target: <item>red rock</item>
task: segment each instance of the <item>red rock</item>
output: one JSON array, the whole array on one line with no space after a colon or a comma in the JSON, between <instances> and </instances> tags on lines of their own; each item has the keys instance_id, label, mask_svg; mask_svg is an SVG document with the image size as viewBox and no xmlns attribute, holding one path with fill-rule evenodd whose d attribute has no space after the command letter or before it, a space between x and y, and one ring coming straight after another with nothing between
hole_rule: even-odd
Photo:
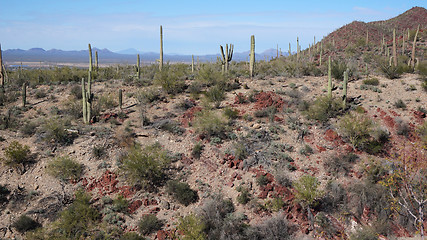
<instances>
[{"instance_id":1,"label":"red rock","mask_svg":"<svg viewBox=\"0 0 427 240\"><path fill-rule=\"evenodd\" d=\"M237 180L241 180L242 178L242 177L239 173L236 178Z\"/></svg>"},{"instance_id":2,"label":"red rock","mask_svg":"<svg viewBox=\"0 0 427 240\"><path fill-rule=\"evenodd\" d=\"M231 176L232 179L236 178L238 174L236 173L238 172L233 172L233 174Z\"/></svg>"},{"instance_id":3,"label":"red rock","mask_svg":"<svg viewBox=\"0 0 427 240\"><path fill-rule=\"evenodd\" d=\"M267 175L265 175L267 179L270 183L274 181L274 176L272 174L268 173L265 174Z\"/></svg>"},{"instance_id":4,"label":"red rock","mask_svg":"<svg viewBox=\"0 0 427 240\"><path fill-rule=\"evenodd\" d=\"M327 150L325 149L327 148L322 147L318 145L315 145L319 152L321 153Z\"/></svg>"},{"instance_id":5,"label":"red rock","mask_svg":"<svg viewBox=\"0 0 427 240\"><path fill-rule=\"evenodd\" d=\"M142 205L143 204L141 200L137 200L135 201L130 203L128 208L130 213L132 214L133 213L138 209L139 209L140 205L141 207Z\"/></svg>"},{"instance_id":6,"label":"red rock","mask_svg":"<svg viewBox=\"0 0 427 240\"><path fill-rule=\"evenodd\" d=\"M338 134L334 131L330 129L328 129L327 131L326 129L325 136L324 138L329 141L331 141L331 142L336 140L340 138L339 137Z\"/></svg>"},{"instance_id":7,"label":"red rock","mask_svg":"<svg viewBox=\"0 0 427 240\"><path fill-rule=\"evenodd\" d=\"M167 235L166 231L162 230L158 230L160 231L157 231L156 238L159 240L165 240L167 239Z\"/></svg>"},{"instance_id":8,"label":"red rock","mask_svg":"<svg viewBox=\"0 0 427 240\"><path fill-rule=\"evenodd\" d=\"M267 198L269 192L267 191L261 191L259 195L258 194L258 198L263 199Z\"/></svg>"}]
</instances>

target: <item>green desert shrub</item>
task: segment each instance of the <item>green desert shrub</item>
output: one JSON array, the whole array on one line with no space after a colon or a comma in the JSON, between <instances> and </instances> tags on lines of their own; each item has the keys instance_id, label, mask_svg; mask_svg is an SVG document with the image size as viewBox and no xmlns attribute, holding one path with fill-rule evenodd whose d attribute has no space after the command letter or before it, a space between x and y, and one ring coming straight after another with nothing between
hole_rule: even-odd
<instances>
[{"instance_id":1,"label":"green desert shrub","mask_svg":"<svg viewBox=\"0 0 427 240\"><path fill-rule=\"evenodd\" d=\"M139 103L142 104L146 104L154 102L161 99L161 95L158 89L156 88L152 88L145 88L140 90L136 93L136 97Z\"/></svg>"},{"instance_id":2,"label":"green desert shrub","mask_svg":"<svg viewBox=\"0 0 427 240\"><path fill-rule=\"evenodd\" d=\"M297 201L303 203L304 205L311 206L323 195L323 194L324 193L317 188L321 185L317 178L314 177L310 175L304 175L301 177L293 184L296 191L296 196L295 196Z\"/></svg>"},{"instance_id":3,"label":"green desert shrub","mask_svg":"<svg viewBox=\"0 0 427 240\"><path fill-rule=\"evenodd\" d=\"M166 170L169 168L171 160L169 156L165 150L163 150L159 143L158 144L150 145L143 148L138 145L136 145L130 148L126 156L121 159L120 168L123 173L130 182L134 184L138 184L145 188L153 188L163 183L166 178Z\"/></svg>"},{"instance_id":4,"label":"green desert shrub","mask_svg":"<svg viewBox=\"0 0 427 240\"><path fill-rule=\"evenodd\" d=\"M138 228L140 233L144 235L147 235L159 230L164 226L163 221L159 220L156 216L152 214L147 214L149 215L144 215L138 223Z\"/></svg>"},{"instance_id":5,"label":"green desert shrub","mask_svg":"<svg viewBox=\"0 0 427 240\"><path fill-rule=\"evenodd\" d=\"M119 240L144 240L146 239L138 234L139 233L133 232L127 232L121 236Z\"/></svg>"},{"instance_id":6,"label":"green desert shrub","mask_svg":"<svg viewBox=\"0 0 427 240\"><path fill-rule=\"evenodd\" d=\"M53 145L67 145L72 143L75 137L76 137L74 133L69 133L66 129L70 124L69 120L62 119L59 117L53 117L48 119L47 119L41 127L40 130L40 135L43 140L47 143Z\"/></svg>"},{"instance_id":7,"label":"green desert shrub","mask_svg":"<svg viewBox=\"0 0 427 240\"><path fill-rule=\"evenodd\" d=\"M292 236L293 229L292 225L287 222L285 218L279 214L278 214L270 218L269 218L260 224L248 228L246 232L247 234L246 239L263 239L280 240L284 240L293 239Z\"/></svg>"},{"instance_id":8,"label":"green desert shrub","mask_svg":"<svg viewBox=\"0 0 427 240\"><path fill-rule=\"evenodd\" d=\"M217 85L210 87L206 93L204 94L206 98L209 102L213 103L216 108L218 108L223 100L225 99L225 91L221 86Z\"/></svg>"},{"instance_id":9,"label":"green desert shrub","mask_svg":"<svg viewBox=\"0 0 427 240\"><path fill-rule=\"evenodd\" d=\"M97 209L92 207L90 203L91 198L88 194L81 190L78 190L75 195L76 196L73 202L69 207L62 211L58 220L54 224L54 228L52 231L58 235L59 235L57 239L80 239L84 233L94 227L100 219L100 215Z\"/></svg>"},{"instance_id":10,"label":"green desert shrub","mask_svg":"<svg viewBox=\"0 0 427 240\"><path fill-rule=\"evenodd\" d=\"M47 171L50 175L63 181L74 180L78 180L83 174L83 165L70 158L69 156L59 156L61 157L57 157L50 162L47 167Z\"/></svg>"},{"instance_id":11,"label":"green desert shrub","mask_svg":"<svg viewBox=\"0 0 427 240\"><path fill-rule=\"evenodd\" d=\"M127 199L122 195L118 195L112 202L113 206L112 206L114 211L117 212L127 213L128 211L129 203Z\"/></svg>"},{"instance_id":12,"label":"green desert shrub","mask_svg":"<svg viewBox=\"0 0 427 240\"><path fill-rule=\"evenodd\" d=\"M218 112L210 110L204 110L198 113L197 113L195 118L192 123L195 129L196 133L204 135L208 137L214 137L212 136L221 137L225 137L225 134L228 128L227 125L228 125L228 121Z\"/></svg>"},{"instance_id":13,"label":"green desert shrub","mask_svg":"<svg viewBox=\"0 0 427 240\"><path fill-rule=\"evenodd\" d=\"M349 141L353 146L355 148L361 149L366 151L369 153L377 153L382 150L384 143L388 141L388 132L378 126L367 116L363 114L355 113L349 113L341 118L338 123L339 127L339 131L343 137Z\"/></svg>"},{"instance_id":14,"label":"green desert shrub","mask_svg":"<svg viewBox=\"0 0 427 240\"><path fill-rule=\"evenodd\" d=\"M405 101L404 103L402 99L399 99L395 101L394 105L396 108L405 109L406 109L407 105L406 107Z\"/></svg>"},{"instance_id":15,"label":"green desert shrub","mask_svg":"<svg viewBox=\"0 0 427 240\"><path fill-rule=\"evenodd\" d=\"M180 203L186 206L187 206L193 203L197 202L198 198L197 191L194 190L190 188L190 186L186 183L174 180L171 180L167 182L166 187L166 192L169 194L176 200Z\"/></svg>"},{"instance_id":16,"label":"green desert shrub","mask_svg":"<svg viewBox=\"0 0 427 240\"><path fill-rule=\"evenodd\" d=\"M374 86L378 86L379 84L379 79L377 78L368 78L363 80L363 84L368 85Z\"/></svg>"},{"instance_id":17,"label":"green desert shrub","mask_svg":"<svg viewBox=\"0 0 427 240\"><path fill-rule=\"evenodd\" d=\"M340 99L334 98L330 98L327 96L320 96L313 102L309 104L308 108L305 112L306 115L308 119L317 120L321 122L327 122L329 118L331 118L335 117L341 113L342 106L342 102Z\"/></svg>"},{"instance_id":18,"label":"green desert shrub","mask_svg":"<svg viewBox=\"0 0 427 240\"><path fill-rule=\"evenodd\" d=\"M0 204L7 202L7 197L10 193L10 191L6 186L2 185L0 185Z\"/></svg>"},{"instance_id":19,"label":"green desert shrub","mask_svg":"<svg viewBox=\"0 0 427 240\"><path fill-rule=\"evenodd\" d=\"M169 65L168 64L163 66L162 70L157 72L154 77L154 83L157 85L161 86L164 91L169 94L176 94L182 92L185 88L185 76L183 72L177 69L173 68Z\"/></svg>"},{"instance_id":20,"label":"green desert shrub","mask_svg":"<svg viewBox=\"0 0 427 240\"><path fill-rule=\"evenodd\" d=\"M332 77L338 80L343 80L344 76L344 73L347 69L347 65L344 61L340 60L333 60L331 63L331 73Z\"/></svg>"},{"instance_id":21,"label":"green desert shrub","mask_svg":"<svg viewBox=\"0 0 427 240\"><path fill-rule=\"evenodd\" d=\"M204 240L206 239L206 235L204 231L205 229L205 225L201 218L193 214L188 215L183 218L180 218L179 223L177 229L185 236L181 239L183 240Z\"/></svg>"},{"instance_id":22,"label":"green desert shrub","mask_svg":"<svg viewBox=\"0 0 427 240\"><path fill-rule=\"evenodd\" d=\"M336 177L337 176L342 173L346 176L351 169L351 164L353 164L358 158L358 156L354 154L346 154L348 155L337 156L333 156L325 160L323 165L326 171Z\"/></svg>"},{"instance_id":23,"label":"green desert shrub","mask_svg":"<svg viewBox=\"0 0 427 240\"><path fill-rule=\"evenodd\" d=\"M194 146L192 150L192 154L191 152L192 157L199 159L201 155L204 148L204 146L201 142L197 142Z\"/></svg>"},{"instance_id":24,"label":"green desert shrub","mask_svg":"<svg viewBox=\"0 0 427 240\"><path fill-rule=\"evenodd\" d=\"M236 190L240 193L239 194L236 199L238 203L246 205L251 199L250 194L248 188L244 187L240 187Z\"/></svg>"},{"instance_id":25,"label":"green desert shrub","mask_svg":"<svg viewBox=\"0 0 427 240\"><path fill-rule=\"evenodd\" d=\"M25 172L25 166L32 162L31 153L29 146L23 145L16 141L14 141L9 144L9 146L5 148L4 153L4 158L0 159L5 165L13 168L17 170L21 173Z\"/></svg>"},{"instance_id":26,"label":"green desert shrub","mask_svg":"<svg viewBox=\"0 0 427 240\"><path fill-rule=\"evenodd\" d=\"M28 231L34 230L37 228L41 227L41 224L36 221L30 217L29 217L26 215L21 215L19 218L12 223L12 227L16 229L18 232L23 233L27 232Z\"/></svg>"}]
</instances>

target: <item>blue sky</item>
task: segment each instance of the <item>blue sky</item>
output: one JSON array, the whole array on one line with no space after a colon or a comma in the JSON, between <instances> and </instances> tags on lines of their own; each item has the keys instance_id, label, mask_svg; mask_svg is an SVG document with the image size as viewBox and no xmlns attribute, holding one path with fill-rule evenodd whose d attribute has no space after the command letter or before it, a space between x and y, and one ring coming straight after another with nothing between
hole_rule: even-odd
<instances>
[{"instance_id":1,"label":"blue sky","mask_svg":"<svg viewBox=\"0 0 427 240\"><path fill-rule=\"evenodd\" d=\"M218 53L220 44L233 43L237 52L247 51L250 47L250 36L254 33L256 40L256 51L261 52L277 45L287 52L289 41L295 50L297 35L303 48L313 41L313 35L318 40L340 27L355 20L367 22L391 18L415 6L427 7L427 0L399 0L377 1L373 0L345 1L296 1L264 0L228 1L218 0L214 1L156 0L106 0L100 1L88 0L0 0L1 11L0 18L0 41L3 49L40 47L46 49L80 50L86 49L89 42L96 48L106 48L115 51L131 48L144 52L159 52L159 26L163 25L164 53L193 54L197 55Z\"/></svg>"}]
</instances>

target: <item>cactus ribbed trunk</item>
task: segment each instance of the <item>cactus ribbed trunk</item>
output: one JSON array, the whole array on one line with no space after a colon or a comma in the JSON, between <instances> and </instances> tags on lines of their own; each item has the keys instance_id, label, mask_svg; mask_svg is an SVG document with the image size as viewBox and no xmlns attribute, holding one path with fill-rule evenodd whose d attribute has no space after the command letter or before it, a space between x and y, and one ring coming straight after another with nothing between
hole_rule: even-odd
<instances>
[{"instance_id":1,"label":"cactus ribbed trunk","mask_svg":"<svg viewBox=\"0 0 427 240\"><path fill-rule=\"evenodd\" d=\"M402 37L402 55L406 54L405 53L405 34L403 34Z\"/></svg>"},{"instance_id":2,"label":"cactus ribbed trunk","mask_svg":"<svg viewBox=\"0 0 427 240\"><path fill-rule=\"evenodd\" d=\"M279 48L277 43L276 48L276 57L278 60L279 56Z\"/></svg>"},{"instance_id":3,"label":"cactus ribbed trunk","mask_svg":"<svg viewBox=\"0 0 427 240\"><path fill-rule=\"evenodd\" d=\"M228 73L228 66L230 61L231 63L233 53L234 45L232 44L230 44L230 48L227 43L226 46L226 51L224 55L224 52L223 48L220 44L221 55L222 59L221 58L221 63L223 67L223 73Z\"/></svg>"},{"instance_id":4,"label":"cactus ribbed trunk","mask_svg":"<svg viewBox=\"0 0 427 240\"><path fill-rule=\"evenodd\" d=\"M291 43L289 43L289 48L288 53L289 57L292 55L291 50Z\"/></svg>"},{"instance_id":5,"label":"cactus ribbed trunk","mask_svg":"<svg viewBox=\"0 0 427 240\"><path fill-rule=\"evenodd\" d=\"M160 24L160 51L159 66L159 70L161 71L163 67L163 34L162 27Z\"/></svg>"},{"instance_id":6,"label":"cactus ribbed trunk","mask_svg":"<svg viewBox=\"0 0 427 240\"><path fill-rule=\"evenodd\" d=\"M369 43L369 31L367 28L366 37L366 45L370 44Z\"/></svg>"},{"instance_id":7,"label":"cactus ribbed trunk","mask_svg":"<svg viewBox=\"0 0 427 240\"><path fill-rule=\"evenodd\" d=\"M83 77L82 80L82 107L83 117L83 121L86 125L87 121L88 123L87 118L87 103L86 96L85 81Z\"/></svg>"},{"instance_id":8,"label":"cactus ribbed trunk","mask_svg":"<svg viewBox=\"0 0 427 240\"><path fill-rule=\"evenodd\" d=\"M414 37L413 45L412 50L410 65L413 67L415 67L415 50L416 46L417 34L418 36L420 26L418 25L416 33Z\"/></svg>"},{"instance_id":9,"label":"cactus ribbed trunk","mask_svg":"<svg viewBox=\"0 0 427 240\"><path fill-rule=\"evenodd\" d=\"M254 35L251 36L251 40L250 57L250 73L251 79L254 75L255 61L255 39Z\"/></svg>"},{"instance_id":10,"label":"cactus ribbed trunk","mask_svg":"<svg viewBox=\"0 0 427 240\"><path fill-rule=\"evenodd\" d=\"M122 104L123 98L122 93L122 89L119 89L119 97L118 95L119 101L119 107L121 111L122 109Z\"/></svg>"},{"instance_id":11,"label":"cactus ribbed trunk","mask_svg":"<svg viewBox=\"0 0 427 240\"><path fill-rule=\"evenodd\" d=\"M331 58L329 55L328 62L328 97L331 98L332 98L332 83L331 68Z\"/></svg>"},{"instance_id":12,"label":"cactus ribbed trunk","mask_svg":"<svg viewBox=\"0 0 427 240\"><path fill-rule=\"evenodd\" d=\"M194 55L192 55L192 66L191 64L192 74L194 71Z\"/></svg>"},{"instance_id":13,"label":"cactus ribbed trunk","mask_svg":"<svg viewBox=\"0 0 427 240\"><path fill-rule=\"evenodd\" d=\"M98 72L98 67L99 69L98 62L98 53L99 52L95 51L95 71Z\"/></svg>"},{"instance_id":14,"label":"cactus ribbed trunk","mask_svg":"<svg viewBox=\"0 0 427 240\"><path fill-rule=\"evenodd\" d=\"M319 66L323 65L322 64L322 60L323 48L323 44L321 41L320 53Z\"/></svg>"},{"instance_id":15,"label":"cactus ribbed trunk","mask_svg":"<svg viewBox=\"0 0 427 240\"><path fill-rule=\"evenodd\" d=\"M4 69L3 66L2 56L1 43L0 45L0 87L4 90L5 79L5 75L3 69Z\"/></svg>"},{"instance_id":16,"label":"cactus ribbed trunk","mask_svg":"<svg viewBox=\"0 0 427 240\"><path fill-rule=\"evenodd\" d=\"M396 68L398 63L397 60L397 56L396 41L396 32L394 28L393 33L393 50L392 48L393 54L393 63Z\"/></svg>"},{"instance_id":17,"label":"cactus ribbed trunk","mask_svg":"<svg viewBox=\"0 0 427 240\"><path fill-rule=\"evenodd\" d=\"M343 95L342 100L343 98L343 102L342 104L344 109L346 108L347 98L347 93L348 77L348 70L349 72L348 68L344 73L343 88Z\"/></svg>"},{"instance_id":18,"label":"cactus ribbed trunk","mask_svg":"<svg viewBox=\"0 0 427 240\"><path fill-rule=\"evenodd\" d=\"M137 78L140 79L140 75L141 73L140 68L141 70L140 63L140 56L141 55L137 54L137 64L136 69L137 67L136 71L137 69Z\"/></svg>"},{"instance_id":19,"label":"cactus ribbed trunk","mask_svg":"<svg viewBox=\"0 0 427 240\"><path fill-rule=\"evenodd\" d=\"M22 106L25 107L26 105L26 92L27 84L24 82L22 86Z\"/></svg>"},{"instance_id":20,"label":"cactus ribbed trunk","mask_svg":"<svg viewBox=\"0 0 427 240\"><path fill-rule=\"evenodd\" d=\"M299 43L299 39L297 36L297 61L299 61L300 53Z\"/></svg>"}]
</instances>

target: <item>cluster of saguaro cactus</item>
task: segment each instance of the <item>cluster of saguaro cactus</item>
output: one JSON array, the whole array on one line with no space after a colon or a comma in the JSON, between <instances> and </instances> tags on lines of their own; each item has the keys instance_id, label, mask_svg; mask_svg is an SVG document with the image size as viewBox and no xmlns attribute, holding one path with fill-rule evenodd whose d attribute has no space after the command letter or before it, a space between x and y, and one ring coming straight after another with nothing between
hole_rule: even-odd
<instances>
[{"instance_id":1,"label":"cluster of saguaro cactus","mask_svg":"<svg viewBox=\"0 0 427 240\"><path fill-rule=\"evenodd\" d=\"M140 63L140 56L141 55L137 54L137 64L136 66L137 78L140 79L141 70Z\"/></svg>"},{"instance_id":2,"label":"cluster of saguaro cactus","mask_svg":"<svg viewBox=\"0 0 427 240\"><path fill-rule=\"evenodd\" d=\"M415 58L415 54L416 42L419 31L420 26L418 25L416 33L414 37L413 45L412 50L411 58L409 62L408 61L408 66L410 66L415 67L415 63L416 59ZM409 32L408 33L409 35Z\"/></svg>"},{"instance_id":3,"label":"cluster of saguaro cactus","mask_svg":"<svg viewBox=\"0 0 427 240\"><path fill-rule=\"evenodd\" d=\"M5 75L3 69L4 69L3 66L2 56L1 43L0 46L0 87L3 88L4 88L5 80Z\"/></svg>"},{"instance_id":4,"label":"cluster of saguaro cactus","mask_svg":"<svg viewBox=\"0 0 427 240\"><path fill-rule=\"evenodd\" d=\"M160 25L160 50L159 65L159 70L161 71L163 67L163 36L162 25Z\"/></svg>"},{"instance_id":5,"label":"cluster of saguaro cactus","mask_svg":"<svg viewBox=\"0 0 427 240\"><path fill-rule=\"evenodd\" d=\"M252 78L254 76L255 62L255 39L254 35L251 36L251 40L250 57L250 77Z\"/></svg>"},{"instance_id":6,"label":"cluster of saguaro cactus","mask_svg":"<svg viewBox=\"0 0 427 240\"><path fill-rule=\"evenodd\" d=\"M88 75L87 88L85 88L85 82L83 77L82 80L82 92L83 112L83 119L84 123L88 124L90 122L91 118L91 107L93 99L93 95L91 92L91 88L92 70L93 66L92 65L92 53L91 46L90 44L88 45L89 51L89 66Z\"/></svg>"},{"instance_id":7,"label":"cluster of saguaro cactus","mask_svg":"<svg viewBox=\"0 0 427 240\"><path fill-rule=\"evenodd\" d=\"M221 61L223 74L224 72L227 73L228 71L228 66L230 61L231 63L233 53L234 45L232 44L230 44L230 47L227 43L226 46L226 51L224 55L224 52L223 47L224 46L220 45L221 55L222 58Z\"/></svg>"}]
</instances>

